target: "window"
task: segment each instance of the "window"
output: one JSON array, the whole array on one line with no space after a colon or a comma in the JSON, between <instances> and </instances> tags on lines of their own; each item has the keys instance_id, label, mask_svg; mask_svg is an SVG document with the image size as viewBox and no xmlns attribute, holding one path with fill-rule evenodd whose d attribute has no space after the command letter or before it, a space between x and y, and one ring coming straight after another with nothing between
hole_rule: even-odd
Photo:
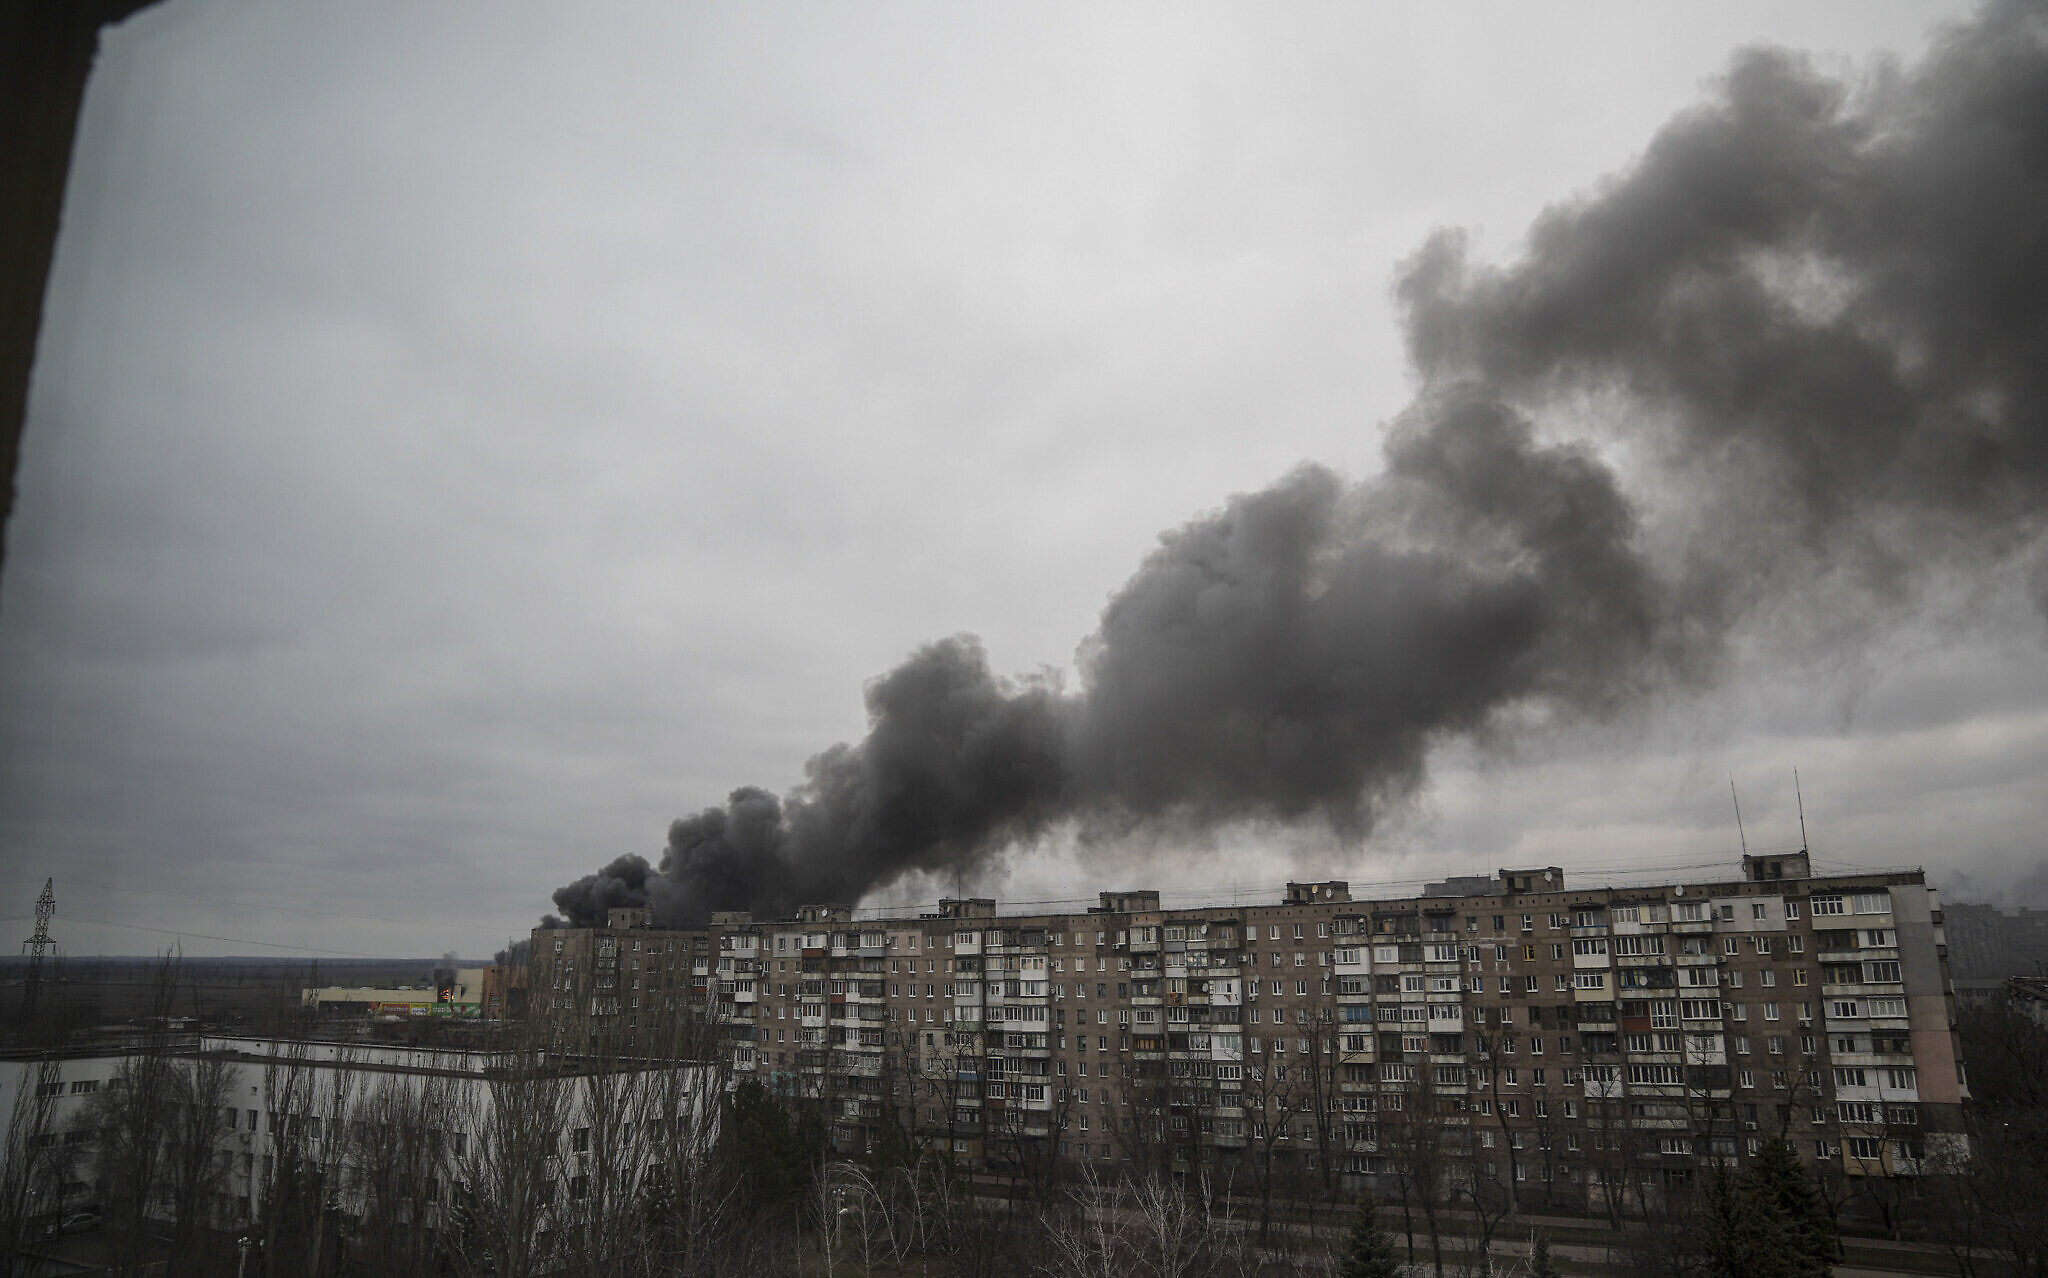
<instances>
[{"instance_id":1,"label":"window","mask_svg":"<svg viewBox=\"0 0 2048 1278\"><path fill-rule=\"evenodd\" d=\"M1824 896L1814 896L1811 900L1812 914L1816 917L1845 914L1844 899L1838 895L1826 895Z\"/></svg>"},{"instance_id":2,"label":"window","mask_svg":"<svg viewBox=\"0 0 2048 1278\"><path fill-rule=\"evenodd\" d=\"M1892 910L1888 892L1875 892L1873 893L1858 893L1853 897L1855 913L1860 914L1888 913Z\"/></svg>"}]
</instances>

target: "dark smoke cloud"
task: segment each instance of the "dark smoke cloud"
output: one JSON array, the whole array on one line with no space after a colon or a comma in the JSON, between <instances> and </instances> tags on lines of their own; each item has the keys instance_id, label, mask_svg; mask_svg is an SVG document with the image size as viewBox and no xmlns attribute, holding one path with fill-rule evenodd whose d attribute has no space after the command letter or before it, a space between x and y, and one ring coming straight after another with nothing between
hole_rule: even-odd
<instances>
[{"instance_id":1,"label":"dark smoke cloud","mask_svg":"<svg viewBox=\"0 0 2048 1278\"><path fill-rule=\"evenodd\" d=\"M1617 713L1654 690L1711 680L1725 641L1764 600L1823 569L1857 578L1856 610L1901 597L1908 563L1977 570L2041 552L2048 482L2048 23L2039 7L1996 5L1945 39L1923 66L1852 89L1782 50L1741 54L1714 98L1664 127L1635 166L1593 196L1546 211L1517 262L1476 265L1455 232L1436 235L1397 286L1424 392L1388 433L1383 473L1355 486L1313 465L1170 533L1112 600L1080 654L1081 688L998 678L971 636L933 643L867 688L868 736L817 755L787 797L751 788L672 826L658 869L629 856L555 894L568 920L588 923L613 904L647 904L677 923L723 907L779 913L802 901L852 900L911 871L967 872L1063 823L1103 838L1147 822L1317 819L1354 838L1416 789L1437 741L1489 731L1507 713L1550 722ZM1626 424L1595 440L1549 444L1536 425L1589 402ZM1619 446L1647 495L1634 499L1594 446Z\"/></svg>"},{"instance_id":2,"label":"dark smoke cloud","mask_svg":"<svg viewBox=\"0 0 2048 1278\"><path fill-rule=\"evenodd\" d=\"M1771 561L1787 535L1839 552L1922 557L1952 541L1964 555L2018 547L2038 536L2048 459L2048 36L2048 9L2012 3L1988 8L1974 25L1951 34L1914 75L1879 78L1860 102L1793 53L1754 50L1737 58L1720 98L1666 127L1627 177L1596 198L1548 210L1532 230L1527 256L1504 270L1471 266L1457 234L1435 236L1403 283L1413 361L1431 383L1475 379L1499 394L1528 400L1571 388L1621 391L1647 410L1639 428L1662 462L1698 489L1725 562L1734 539Z\"/></svg>"},{"instance_id":3,"label":"dark smoke cloud","mask_svg":"<svg viewBox=\"0 0 2048 1278\"><path fill-rule=\"evenodd\" d=\"M552 900L568 921L586 925L603 920L610 909L648 905L648 884L657 875L644 857L629 854L620 856L603 868L555 891ZM543 918L543 926L560 926L566 921L554 914Z\"/></svg>"}]
</instances>

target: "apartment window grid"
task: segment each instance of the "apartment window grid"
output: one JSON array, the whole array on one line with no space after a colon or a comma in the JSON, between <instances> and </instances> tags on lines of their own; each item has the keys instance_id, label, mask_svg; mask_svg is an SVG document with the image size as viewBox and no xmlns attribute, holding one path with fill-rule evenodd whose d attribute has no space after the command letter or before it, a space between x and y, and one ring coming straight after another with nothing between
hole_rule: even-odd
<instances>
[{"instance_id":1,"label":"apartment window grid","mask_svg":"<svg viewBox=\"0 0 2048 1278\"><path fill-rule=\"evenodd\" d=\"M1613 1088L1613 1102L1656 1114L1661 1092L1704 1058L1726 1062L1759 1049L1762 1064L1786 1060L1786 1035L1736 1032L1741 1023L1790 1024L1793 1011L1774 1001L1745 1002L1745 988L1823 987L1822 1017L1845 1016L1841 967L1816 981L1804 965L1806 916L1819 928L1853 919L1861 942L1888 952L1858 957L1856 1013L1877 1015L1874 986L1897 988L1906 965L1889 918L1894 893L1846 884L1801 892L1758 887L1748 903L1736 892L1667 889L1662 900L1614 901L1623 892L1531 893L1534 908L1500 910L1398 901L1350 901L1283 909L1278 921L1229 915L1227 928L1180 910L1093 921L1059 917L930 927L893 919L874 929L784 935L744 945L715 931L708 947L730 991L711 984L723 1019L767 1037L761 1022L796 1016L796 974L747 990L773 956L808 966L817 984L834 983L832 1002L805 1003L815 1050L799 1064L795 1050L773 1065L785 1074L848 1081L838 1059L901 1035L939 1032L985 1084L1004 1077L1012 1103L1058 1094L1003 1070L1002 1062L1055 1081L1096 1065L1103 1080L1155 1065L1215 1096L1244 1094L1250 1058L1283 1059L1298 1079L1326 1055L1342 1076L1337 1095L1398 1103L1417 1063L1443 1088L1535 1088L1574 1123L1590 1117L1596 1091ZM1764 1096L1791 1086L1882 1090L1890 1104L1920 1084L1919 1065L1831 1065L1808 1045L1782 1069L1729 1071L1740 1092ZM882 1024L869 1029L844 1013L860 994L858 949L886 954L885 974L935 948L946 955L940 979L873 986ZM1343 1022L1345 1033L1250 1033L1265 997L1274 1026ZM1198 1110L1191 1131L1214 1136L1222 1100ZM1291 982L1251 978L1263 951L1269 968L1301 969ZM1505 1055L1555 1060L1547 1071L1496 1067ZM1810 1001L1797 1008L1800 1028L1828 1039ZM1501 942L1451 943L1446 933L1476 934L1488 925ZM1344 938L1308 963L1310 926L1316 939ZM1120 1033L1066 1033L1070 1024L1091 1024ZM1095 1105L1113 1091L1106 1082L1091 1091ZM587 989L590 950L576 971ZM1098 964L1065 950L1069 938ZM1031 1018L1050 1033L1024 1035Z\"/></svg>"}]
</instances>

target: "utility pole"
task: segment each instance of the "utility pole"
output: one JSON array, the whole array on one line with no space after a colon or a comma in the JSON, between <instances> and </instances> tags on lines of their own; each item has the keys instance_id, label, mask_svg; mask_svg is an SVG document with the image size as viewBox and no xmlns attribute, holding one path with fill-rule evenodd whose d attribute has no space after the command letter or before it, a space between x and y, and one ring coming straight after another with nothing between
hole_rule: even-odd
<instances>
[{"instance_id":1,"label":"utility pole","mask_svg":"<svg viewBox=\"0 0 2048 1278\"><path fill-rule=\"evenodd\" d=\"M54 913L53 879L46 878L46 883L36 903L34 934L23 944L29 954L29 964L25 982L23 1019L32 1021L37 1011L40 982L44 957L52 943L49 934L49 925Z\"/></svg>"}]
</instances>

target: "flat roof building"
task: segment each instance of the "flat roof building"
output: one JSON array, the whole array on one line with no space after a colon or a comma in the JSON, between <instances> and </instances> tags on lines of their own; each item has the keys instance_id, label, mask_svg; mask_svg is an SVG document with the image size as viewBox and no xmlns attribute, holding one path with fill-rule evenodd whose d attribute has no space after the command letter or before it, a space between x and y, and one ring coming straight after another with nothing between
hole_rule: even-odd
<instances>
[{"instance_id":1,"label":"flat roof building","mask_svg":"<svg viewBox=\"0 0 2048 1278\"><path fill-rule=\"evenodd\" d=\"M541 929L534 932L534 1006L605 1013L630 1044L642 1018L668 998L693 999L722 1035L734 1074L819 1103L842 1152L870 1149L888 1129L985 1165L1152 1160L1182 1171L1264 1159L1299 1177L1369 1188L1395 1177L1390 1128L1414 1123L1418 1102L1442 1119L1441 1137L1524 1193L1593 1204L1628 1186L1684 1180L1715 1160L1744 1160L1772 1135L1847 1176L1915 1175L1932 1159L1959 1152L1966 1079L1956 1044L1940 902L1920 871L1814 876L1805 853L1748 855L1730 876L1646 884L1581 884L1556 865L1448 879L1411 895L1355 896L1349 882L1288 883L1274 903L1163 907L1157 890L1106 891L1085 911L1006 913L992 899L944 900L935 913L856 918L841 906L776 921L720 915L704 930Z\"/></svg>"}]
</instances>

